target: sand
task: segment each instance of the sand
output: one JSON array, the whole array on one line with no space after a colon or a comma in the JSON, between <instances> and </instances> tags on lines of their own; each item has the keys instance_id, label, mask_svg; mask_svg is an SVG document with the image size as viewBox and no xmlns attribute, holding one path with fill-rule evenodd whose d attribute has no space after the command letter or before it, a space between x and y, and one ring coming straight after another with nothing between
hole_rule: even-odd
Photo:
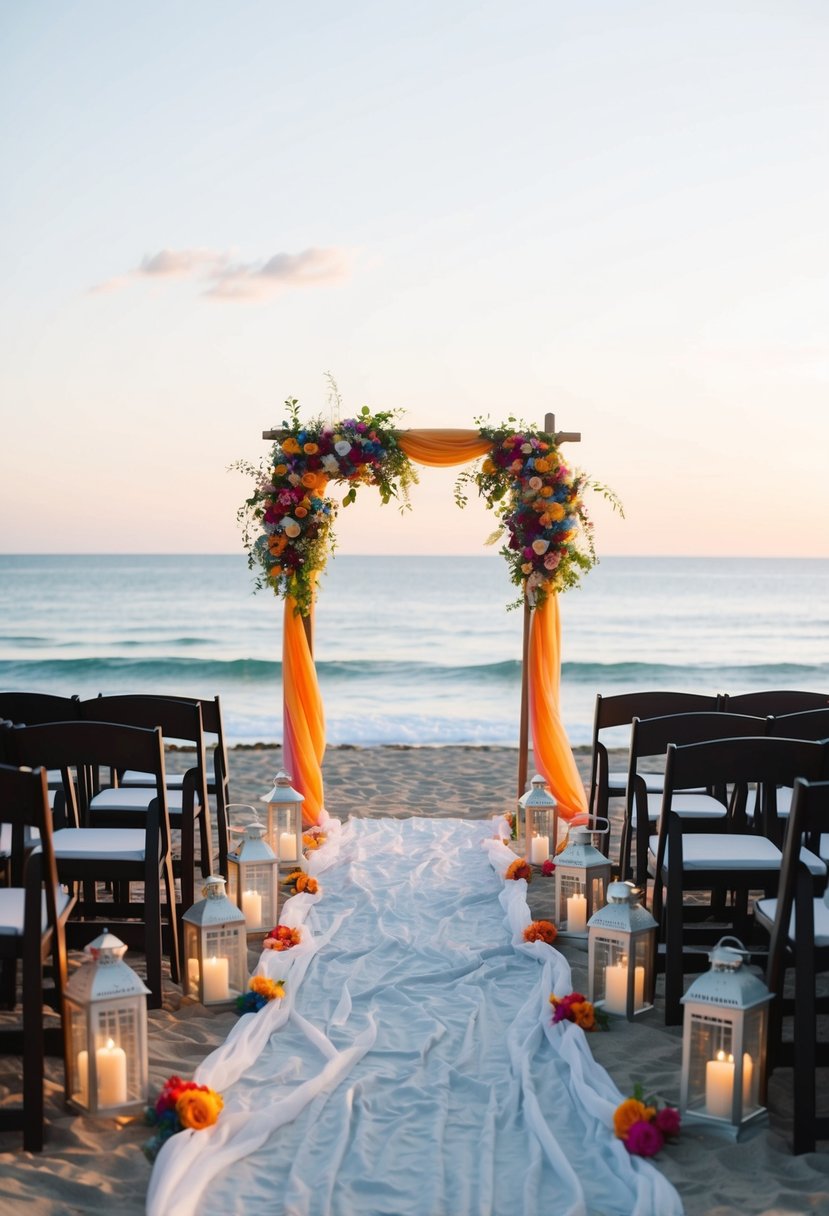
<instances>
[{"instance_id":1,"label":"sand","mask_svg":"<svg viewBox=\"0 0 829 1216\"><path fill-rule=\"evenodd\" d=\"M119 1125L113 1120L85 1118L68 1112L63 1103L62 1062L50 1059L47 1068L47 1144L41 1155L22 1152L20 1133L0 1132L0 1212L49 1216L111 1211L116 1205L120 1216L142 1213L150 1167L140 1151L149 1131L138 1120ZM768 1126L738 1145L707 1132L684 1128L679 1144L665 1149L655 1161L681 1194L688 1216L786 1216L797 1213L829 1213L829 1151L793 1157L790 1150L792 1095L791 1072L782 1069L771 1079ZM496 747L450 748L337 748L328 750L324 768L327 809L340 817L414 815L482 818L512 807L517 785L517 752ZM638 1082L667 1102L678 1102L681 1049L681 1028L665 1028L658 986L656 1008L631 1025L614 1019L611 1032L591 1035L591 1049L625 1094ZM204 1056L224 1040L236 1020L233 1012L208 1012L198 1004L185 1002L166 977L164 1007L149 1014L150 1079L154 1091L171 1072L188 1077ZM235 803L256 803L268 790L282 759L278 748L234 749L230 756L231 794ZM19 1062L0 1057L0 1104L19 1099ZM530 888L530 903L536 917L551 916L553 881L538 874ZM586 954L569 944L562 947L572 967L576 986L586 986ZM584 750L576 753L581 771L586 776L589 755ZM170 768L186 765L186 754L169 756ZM554 1197L539 1200L539 1210L555 1211ZM127 956L140 974L143 959Z\"/></svg>"}]
</instances>

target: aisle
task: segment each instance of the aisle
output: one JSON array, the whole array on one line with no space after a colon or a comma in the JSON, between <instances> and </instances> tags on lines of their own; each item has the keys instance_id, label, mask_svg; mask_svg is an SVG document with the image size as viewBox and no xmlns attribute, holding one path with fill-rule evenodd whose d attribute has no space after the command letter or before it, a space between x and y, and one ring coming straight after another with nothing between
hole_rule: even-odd
<instances>
[{"instance_id":1,"label":"aisle","mask_svg":"<svg viewBox=\"0 0 829 1216\"><path fill-rule=\"evenodd\" d=\"M541 944L516 946L529 919L522 883L502 883L502 846L488 841L489 823L409 819L352 821L314 860L323 892L315 901L301 895L288 904L279 919L305 923L303 944L285 955L266 952L260 966L273 978L286 975L288 996L238 1023L225 1045L205 1060L196 1078L223 1091L226 1108L214 1129L173 1137L157 1160L148 1197L150 1216L245 1212L321 1216L532 1216L538 1213L664 1216L682 1212L678 1196L655 1169L629 1155L606 1129L619 1094L592 1058L583 1032L572 1026L550 1028L549 992L569 992L569 969L561 954Z\"/></svg>"}]
</instances>

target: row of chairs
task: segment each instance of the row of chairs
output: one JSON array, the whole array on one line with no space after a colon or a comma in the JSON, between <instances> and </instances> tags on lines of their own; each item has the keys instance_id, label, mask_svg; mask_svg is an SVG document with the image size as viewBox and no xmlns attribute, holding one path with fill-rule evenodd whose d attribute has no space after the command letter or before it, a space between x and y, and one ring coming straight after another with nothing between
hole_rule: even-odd
<instances>
[{"instance_id":1,"label":"row of chairs","mask_svg":"<svg viewBox=\"0 0 829 1216\"><path fill-rule=\"evenodd\" d=\"M24 1030L5 1026L0 1034L0 1051L24 1055L24 1106L0 1111L0 1127L23 1127L25 1148L39 1150L43 1141L43 1053L63 1054L62 1034L43 1031L43 963L51 953L53 977L48 1001L60 1012L67 968L65 948L83 946L114 920L122 940L145 954L150 1008L162 1005L162 956L167 955L173 982L180 976L179 919L194 900L195 840L199 837L199 864L203 876L212 873L213 855L209 793L213 794L217 812L219 865L226 874L228 777L219 701L145 696L80 699L16 693L0 695L0 862L6 886L0 887L0 999L7 1008L15 1008L18 962L22 965ZM174 777L165 770L165 741L192 746L195 760L185 773ZM176 894L171 827L181 831L180 856L176 859L181 895ZM205 731L215 734L212 777L207 776Z\"/></svg>"}]
</instances>

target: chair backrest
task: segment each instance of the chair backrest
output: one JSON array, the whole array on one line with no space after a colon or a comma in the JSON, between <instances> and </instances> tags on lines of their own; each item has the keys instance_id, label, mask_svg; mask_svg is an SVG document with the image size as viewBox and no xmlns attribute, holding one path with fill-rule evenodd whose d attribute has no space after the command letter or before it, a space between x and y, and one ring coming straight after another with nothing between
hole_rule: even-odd
<instances>
[{"instance_id":1,"label":"chair backrest","mask_svg":"<svg viewBox=\"0 0 829 1216\"><path fill-rule=\"evenodd\" d=\"M821 835L829 832L829 781L813 782L798 778L794 785L794 792L783 844L781 870L777 896L777 912L771 934L766 979L769 989L776 994L781 993L784 973L784 958L789 937L792 908L795 904L795 920L797 936L810 949L809 942L813 944L814 918L813 914L814 878L806 865L801 863L801 852L803 845L817 853Z\"/></svg>"},{"instance_id":2,"label":"chair backrest","mask_svg":"<svg viewBox=\"0 0 829 1216\"><path fill-rule=\"evenodd\" d=\"M79 700L76 696L66 697L37 692L24 692L0 692L0 719L6 719L16 724L34 725L50 722L75 720L80 717Z\"/></svg>"},{"instance_id":3,"label":"chair backrest","mask_svg":"<svg viewBox=\"0 0 829 1216\"><path fill-rule=\"evenodd\" d=\"M786 690L762 690L754 692L736 695L725 694L723 708L729 712L769 716L787 715L822 708L829 707L829 695L808 691Z\"/></svg>"},{"instance_id":4,"label":"chair backrest","mask_svg":"<svg viewBox=\"0 0 829 1216\"><path fill-rule=\"evenodd\" d=\"M65 791L72 818L76 824L85 822L88 799L96 786L87 775L102 768L136 769L152 774L158 806L158 818L163 846L168 847L170 838L166 793L162 730L157 726L151 729L104 722L76 721L29 726L15 726L11 732L11 746L17 764L57 769L66 772L74 769L78 776L77 785L71 781Z\"/></svg>"},{"instance_id":5,"label":"chair backrest","mask_svg":"<svg viewBox=\"0 0 829 1216\"><path fill-rule=\"evenodd\" d=\"M814 781L822 776L829 748L820 742L768 737L743 737L722 739L679 746L673 743L668 746L664 788L662 821L670 804L673 793L696 786L734 786L739 795L733 802L731 823L739 828L745 827L745 806L747 787L755 782L761 789L764 807L770 808L767 815L764 810L765 827L769 826L769 819L775 816L775 791L778 786L792 786L799 776Z\"/></svg>"},{"instance_id":6,"label":"chair backrest","mask_svg":"<svg viewBox=\"0 0 829 1216\"><path fill-rule=\"evenodd\" d=\"M634 718L631 730L630 759L630 773L635 775L638 758L666 755L669 744L682 746L714 740L763 736L767 731L767 719L760 717L719 712L692 712L673 714L646 719Z\"/></svg>"},{"instance_id":7,"label":"chair backrest","mask_svg":"<svg viewBox=\"0 0 829 1216\"><path fill-rule=\"evenodd\" d=\"M55 894L58 886L57 872L53 849L51 813L49 808L47 775L45 768L20 768L2 764L0 768L0 824L10 828L10 886L26 887L29 867L37 866L37 886L42 879L47 891L47 907L52 925L56 924ZM27 852L26 829L36 829L39 834L39 848ZM41 919L40 897L38 892L35 923L39 924Z\"/></svg>"},{"instance_id":8,"label":"chair backrest","mask_svg":"<svg viewBox=\"0 0 829 1216\"><path fill-rule=\"evenodd\" d=\"M808 740L829 740L829 707L787 714L769 719L769 735L786 738L796 738Z\"/></svg>"}]
</instances>

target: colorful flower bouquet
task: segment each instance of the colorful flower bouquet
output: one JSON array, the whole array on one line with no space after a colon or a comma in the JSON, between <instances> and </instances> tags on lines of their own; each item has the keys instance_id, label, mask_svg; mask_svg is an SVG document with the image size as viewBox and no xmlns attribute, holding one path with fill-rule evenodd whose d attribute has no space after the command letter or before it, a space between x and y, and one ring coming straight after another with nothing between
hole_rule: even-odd
<instances>
[{"instance_id":1,"label":"colorful flower bouquet","mask_svg":"<svg viewBox=\"0 0 829 1216\"><path fill-rule=\"evenodd\" d=\"M288 874L285 879L285 884L295 895L304 892L310 894L317 894L320 890L317 879L308 875L300 869L297 869Z\"/></svg>"},{"instance_id":2,"label":"colorful flower bouquet","mask_svg":"<svg viewBox=\"0 0 829 1216\"><path fill-rule=\"evenodd\" d=\"M601 1010L597 1010L591 1002L578 992L573 992L564 997L560 998L552 994L549 999L554 1009L552 1020L554 1025L564 1021L573 1022L587 1032L592 1032L599 1029L607 1030L609 1026L607 1015Z\"/></svg>"},{"instance_id":3,"label":"colorful flower bouquet","mask_svg":"<svg viewBox=\"0 0 829 1216\"><path fill-rule=\"evenodd\" d=\"M259 1012L269 1001L285 998L285 980L274 981L262 976L255 976L250 979L248 992L236 998L236 1005L237 1013Z\"/></svg>"},{"instance_id":4,"label":"colorful flower bouquet","mask_svg":"<svg viewBox=\"0 0 829 1216\"><path fill-rule=\"evenodd\" d=\"M202 1086L190 1081L183 1081L179 1076L171 1076L165 1083L154 1105L147 1108L145 1115L146 1122L156 1129L155 1134L143 1145L143 1152L152 1163L163 1145L172 1136L184 1130L200 1130L215 1124L223 1107L223 1100L220 1094L206 1086Z\"/></svg>"},{"instance_id":5,"label":"colorful flower bouquet","mask_svg":"<svg viewBox=\"0 0 829 1216\"><path fill-rule=\"evenodd\" d=\"M553 945L557 938L558 934L557 928L552 922L545 920L538 920L533 922L525 928L523 935L525 941L529 943L540 941Z\"/></svg>"},{"instance_id":6,"label":"colorful flower bouquet","mask_svg":"<svg viewBox=\"0 0 829 1216\"><path fill-rule=\"evenodd\" d=\"M292 948L300 943L302 939L302 933L300 929L280 924L270 931L266 936L263 942L263 948L282 952Z\"/></svg>"},{"instance_id":7,"label":"colorful flower bouquet","mask_svg":"<svg viewBox=\"0 0 829 1216\"><path fill-rule=\"evenodd\" d=\"M681 1124L680 1112L675 1108L665 1105L660 1110L654 1098L645 1099L641 1085L636 1085L633 1096L621 1102L614 1113L614 1130L616 1137L622 1140L631 1155L650 1157L656 1155L667 1141L676 1140L679 1136Z\"/></svg>"},{"instance_id":8,"label":"colorful flower bouquet","mask_svg":"<svg viewBox=\"0 0 829 1216\"><path fill-rule=\"evenodd\" d=\"M318 827L311 827L308 831L303 833L302 841L304 850L315 851L327 842L327 835L323 829Z\"/></svg>"},{"instance_id":9,"label":"colorful flower bouquet","mask_svg":"<svg viewBox=\"0 0 829 1216\"><path fill-rule=\"evenodd\" d=\"M516 858L508 867L504 875L505 880L514 880L525 879L529 885L532 879L532 869L528 862L522 858Z\"/></svg>"}]
</instances>

